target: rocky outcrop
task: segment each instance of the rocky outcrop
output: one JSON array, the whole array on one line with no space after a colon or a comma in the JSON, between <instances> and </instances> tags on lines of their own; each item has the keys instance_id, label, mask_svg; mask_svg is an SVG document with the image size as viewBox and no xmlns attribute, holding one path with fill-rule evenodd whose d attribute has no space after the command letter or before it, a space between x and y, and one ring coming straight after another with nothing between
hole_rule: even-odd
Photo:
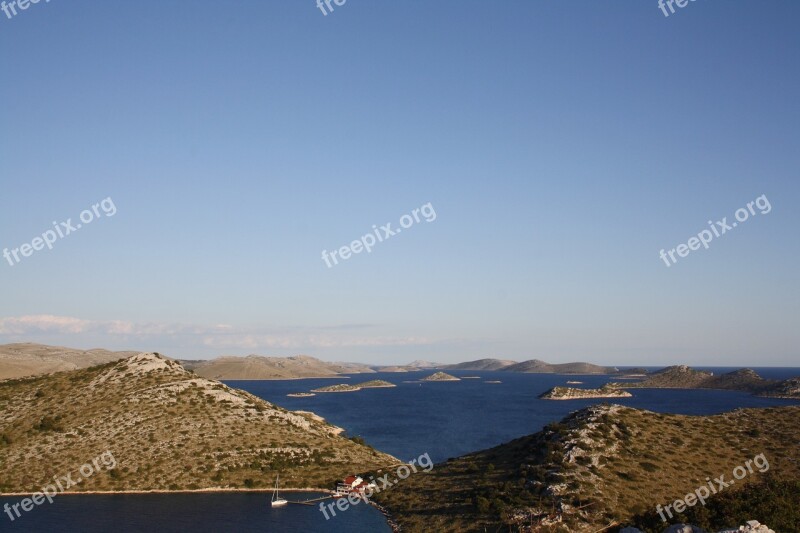
<instances>
[{"instance_id":1,"label":"rocky outcrop","mask_svg":"<svg viewBox=\"0 0 800 533\"><path fill-rule=\"evenodd\" d=\"M599 398L621 398L632 397L631 393L613 387L605 386L599 389L585 389L557 386L540 395L539 398L553 400L569 400Z\"/></svg>"},{"instance_id":2,"label":"rocky outcrop","mask_svg":"<svg viewBox=\"0 0 800 533\"><path fill-rule=\"evenodd\" d=\"M746 523L745 525L741 526L737 529L729 529L723 530L717 533L737 533L741 532L748 533L777 533L768 527L768 526L761 524L758 521L752 520Z\"/></svg>"},{"instance_id":3,"label":"rocky outcrop","mask_svg":"<svg viewBox=\"0 0 800 533\"><path fill-rule=\"evenodd\" d=\"M736 390L752 392L756 393L764 389L772 383L772 382L763 378L750 368L744 368L718 376L713 376L707 379L701 384L701 388L717 389L724 390Z\"/></svg>"},{"instance_id":4,"label":"rocky outcrop","mask_svg":"<svg viewBox=\"0 0 800 533\"><path fill-rule=\"evenodd\" d=\"M709 372L695 370L685 365L677 365L662 369L652 374L642 382L634 383L624 383L614 384L614 386L632 388L701 388L703 383L714 375Z\"/></svg>"},{"instance_id":5,"label":"rocky outcrop","mask_svg":"<svg viewBox=\"0 0 800 533\"><path fill-rule=\"evenodd\" d=\"M334 385L326 386L310 390L315 393L332 393L349 392L353 392L361 390L360 387L348 384L336 384Z\"/></svg>"},{"instance_id":6,"label":"rocky outcrop","mask_svg":"<svg viewBox=\"0 0 800 533\"><path fill-rule=\"evenodd\" d=\"M737 528L720 530L716 533L777 533L765 525L761 524L757 521L753 520L748 522L744 525ZM710 533L705 530L696 526L684 524L675 524L666 528L662 533ZM643 533L640 529L633 527L622 528L619 533Z\"/></svg>"},{"instance_id":7,"label":"rocky outcrop","mask_svg":"<svg viewBox=\"0 0 800 533\"><path fill-rule=\"evenodd\" d=\"M460 379L456 377L446 373L442 372L437 372L420 380L423 381L430 382L447 381L460 381Z\"/></svg>"},{"instance_id":8,"label":"rocky outcrop","mask_svg":"<svg viewBox=\"0 0 800 533\"><path fill-rule=\"evenodd\" d=\"M800 397L800 378L792 378L787 380L777 383L766 388L759 393L758 396L780 398L796 399Z\"/></svg>"}]
</instances>

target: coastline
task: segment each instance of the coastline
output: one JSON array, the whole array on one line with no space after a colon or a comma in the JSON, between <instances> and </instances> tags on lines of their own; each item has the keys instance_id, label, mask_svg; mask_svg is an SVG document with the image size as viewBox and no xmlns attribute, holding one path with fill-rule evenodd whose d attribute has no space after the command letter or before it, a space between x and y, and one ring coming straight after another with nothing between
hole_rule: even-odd
<instances>
[{"instance_id":1,"label":"coastline","mask_svg":"<svg viewBox=\"0 0 800 533\"><path fill-rule=\"evenodd\" d=\"M288 381L312 379L351 379L352 375L338 374L336 375L292 377L253 378L251 379L241 378L226 378L222 377L208 378L203 378L222 382L235 381ZM372 373L362 373L369 376Z\"/></svg>"},{"instance_id":2,"label":"coastline","mask_svg":"<svg viewBox=\"0 0 800 533\"><path fill-rule=\"evenodd\" d=\"M321 394L330 393L341 393L356 392L364 390L383 388L394 388L397 386L393 384L391 385L381 385L364 387L360 387L354 386L355 388L350 389L338 390L329 390L313 389L310 391L314 394L316 394L323 393Z\"/></svg>"},{"instance_id":3,"label":"coastline","mask_svg":"<svg viewBox=\"0 0 800 533\"><path fill-rule=\"evenodd\" d=\"M272 493L274 489L257 489L221 488L214 488L187 490L165 490L161 489L145 490L94 491L77 492L73 491L61 492L52 497L61 496L94 496L117 495L149 495L153 494L164 495L195 494L226 494L247 493L262 494L266 497ZM381 513L393 533L397 533L401 531L400 527L391 515L387 508L367 498L367 503ZM331 489L316 488L281 488L281 493L320 493L332 496L337 493ZM24 492L0 493L0 498L31 498L38 492Z\"/></svg>"},{"instance_id":4,"label":"coastline","mask_svg":"<svg viewBox=\"0 0 800 533\"><path fill-rule=\"evenodd\" d=\"M563 397L547 397L539 398L544 400L561 401L577 400L590 399L614 399L629 398L632 396L620 396L616 395L612 396L604 395L585 395L587 396Z\"/></svg>"},{"instance_id":5,"label":"coastline","mask_svg":"<svg viewBox=\"0 0 800 533\"><path fill-rule=\"evenodd\" d=\"M68 491L56 493L56 496L99 495L136 495L159 494L198 494L231 493L261 493L268 494L272 493L274 489L268 488L251 489L243 488L229 488L216 487L212 488L187 490L150 489L152 490L126 490L104 491ZM288 493L315 492L323 493L332 495L336 492L330 489L316 488L281 488L280 491ZM0 493L0 497L29 497L39 492L22 492Z\"/></svg>"}]
</instances>

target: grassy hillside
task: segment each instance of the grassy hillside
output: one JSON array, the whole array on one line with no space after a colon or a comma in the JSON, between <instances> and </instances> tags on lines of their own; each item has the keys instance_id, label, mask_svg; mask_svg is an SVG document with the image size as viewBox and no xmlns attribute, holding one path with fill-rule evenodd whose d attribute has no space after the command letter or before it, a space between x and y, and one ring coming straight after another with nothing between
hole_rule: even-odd
<instances>
[{"instance_id":1,"label":"grassy hillside","mask_svg":"<svg viewBox=\"0 0 800 533\"><path fill-rule=\"evenodd\" d=\"M657 504L667 505L724 473L731 480L733 469L762 452L769 461L769 473L775 481L799 479L800 407L740 410L716 416L705 417L659 414L625 407L604 405L581 410L537 433L491 449L447 461L427 473L417 473L379 496L382 504L386 505L405 531L498 531L520 531L526 526L535 531L596 531L614 524L632 524L633 516L651 514ZM746 483L756 482L764 476L757 471L724 492L730 498ZM767 524L769 517L751 516Z\"/></svg>"},{"instance_id":2,"label":"grassy hillside","mask_svg":"<svg viewBox=\"0 0 800 533\"><path fill-rule=\"evenodd\" d=\"M130 490L268 487L279 472L284 487L329 487L347 474L381 468L398 460L337 435L338 429L310 415L293 413L240 390L193 375L178 364L155 354L140 354L121 361L87 369L27 379L0 382L0 492L37 490L56 475L64 475L108 450L117 461L117 469L90 477L75 490Z\"/></svg>"}]
</instances>

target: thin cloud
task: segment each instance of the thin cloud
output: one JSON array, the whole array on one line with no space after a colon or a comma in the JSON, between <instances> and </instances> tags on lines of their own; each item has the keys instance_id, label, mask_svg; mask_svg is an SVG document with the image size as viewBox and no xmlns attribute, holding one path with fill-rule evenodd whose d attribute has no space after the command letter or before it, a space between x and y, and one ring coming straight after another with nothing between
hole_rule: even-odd
<instances>
[{"instance_id":1,"label":"thin cloud","mask_svg":"<svg viewBox=\"0 0 800 533\"><path fill-rule=\"evenodd\" d=\"M218 349L244 349L248 350L269 349L319 349L334 348L419 346L437 344L443 341L422 337L399 337L355 335L354 331L374 328L375 324L348 324L314 327L294 327L278 329L262 328L242 328L224 324L210 326L172 323L139 323L119 320L99 321L52 315L28 315L24 316L0 318L0 335L11 337L22 338L45 334L68 337L87 335L106 337L111 342L123 339L147 339L171 337L189 337L195 344Z\"/></svg>"}]
</instances>

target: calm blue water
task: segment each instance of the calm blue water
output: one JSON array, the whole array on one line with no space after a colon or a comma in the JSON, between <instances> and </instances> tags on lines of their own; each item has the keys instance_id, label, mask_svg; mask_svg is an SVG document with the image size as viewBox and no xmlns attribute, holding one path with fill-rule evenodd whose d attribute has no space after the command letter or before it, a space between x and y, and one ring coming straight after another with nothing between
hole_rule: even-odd
<instances>
[{"instance_id":1,"label":"calm blue water","mask_svg":"<svg viewBox=\"0 0 800 533\"><path fill-rule=\"evenodd\" d=\"M387 533L392 532L383 516L371 506L359 504L350 508L327 521L317 507L293 505L272 509L269 504L270 494L223 494L132 495L96 496L57 496L52 504L46 503L33 509L12 522L4 512L0 517L0 531L40 533L48 532L69 533L179 533L196 532L209 533L234 532L238 533L289 532L313 532L349 533L360 531ZM286 499L300 501L320 496L313 493L285 493ZM0 498L0 505L18 503L21 498Z\"/></svg>"},{"instance_id":2,"label":"calm blue water","mask_svg":"<svg viewBox=\"0 0 800 533\"><path fill-rule=\"evenodd\" d=\"M579 387L594 388L616 379L609 376L575 376L494 372L454 371L449 373L458 376L482 376L480 380L467 379L458 382L404 383L430 375L430 371L402 373L355 374L346 379L318 379L283 381L236 381L227 383L292 410L310 410L322 416L335 425L345 428L349 436L362 436L371 446L408 461L426 452L436 462L503 443L515 438L539 431L548 423L559 420L574 410L599 403L604 400L562 401L541 400L536 397L555 385L565 385L567 381L583 381ZM744 393L731 391L644 389L630 391L634 398L614 399L614 403L661 412L701 415L715 414L741 407L761 407L798 404L799 401L760 398ZM356 383L372 379L381 379L397 384L397 388L369 389L348 393L329 393L307 398L287 398L286 393L308 391L313 388L340 382ZM772 369L755 369L767 378L782 379L800 375L800 369ZM501 380L502 384L487 384L484 380ZM735 370L714 368L715 374Z\"/></svg>"},{"instance_id":3,"label":"calm blue water","mask_svg":"<svg viewBox=\"0 0 800 533\"><path fill-rule=\"evenodd\" d=\"M370 445L408 461L427 452L436 463L465 453L490 447L539 430L548 423L559 420L570 412L601 401L542 401L536 397L551 387L573 380L584 382L582 387L596 387L614 379L608 376L575 376L463 371L450 372L458 376L481 376L482 379L435 383L403 383L429 375L430 371L408 373L383 373L351 376L346 378L278 381L239 381L227 383L292 410L309 410L344 428L350 436L362 436ZM266 494L187 494L173 495L61 496L51 505L45 503L12 523L5 514L0 514L0 531L36 532L49 531L91 533L120 532L268 532L386 532L391 531L380 513L369 506L356 506L328 521L316 507L294 506L274 510L269 507ZM616 403L654 411L701 415L714 414L742 407L759 407L799 404L797 401L756 398L746 393L698 390L632 390L634 398L616 399ZM397 388L369 389L351 393L319 394L310 398L287 398L286 394L341 382L357 383L369 379L383 379L396 384ZM755 369L764 377L779 379L800 375L800 369L771 369ZM314 495L294 493L287 496L291 500L309 499ZM0 505L20 502L20 498L0 498ZM716 374L735 369L714 368ZM485 380L501 380L501 384L487 384Z\"/></svg>"}]
</instances>

